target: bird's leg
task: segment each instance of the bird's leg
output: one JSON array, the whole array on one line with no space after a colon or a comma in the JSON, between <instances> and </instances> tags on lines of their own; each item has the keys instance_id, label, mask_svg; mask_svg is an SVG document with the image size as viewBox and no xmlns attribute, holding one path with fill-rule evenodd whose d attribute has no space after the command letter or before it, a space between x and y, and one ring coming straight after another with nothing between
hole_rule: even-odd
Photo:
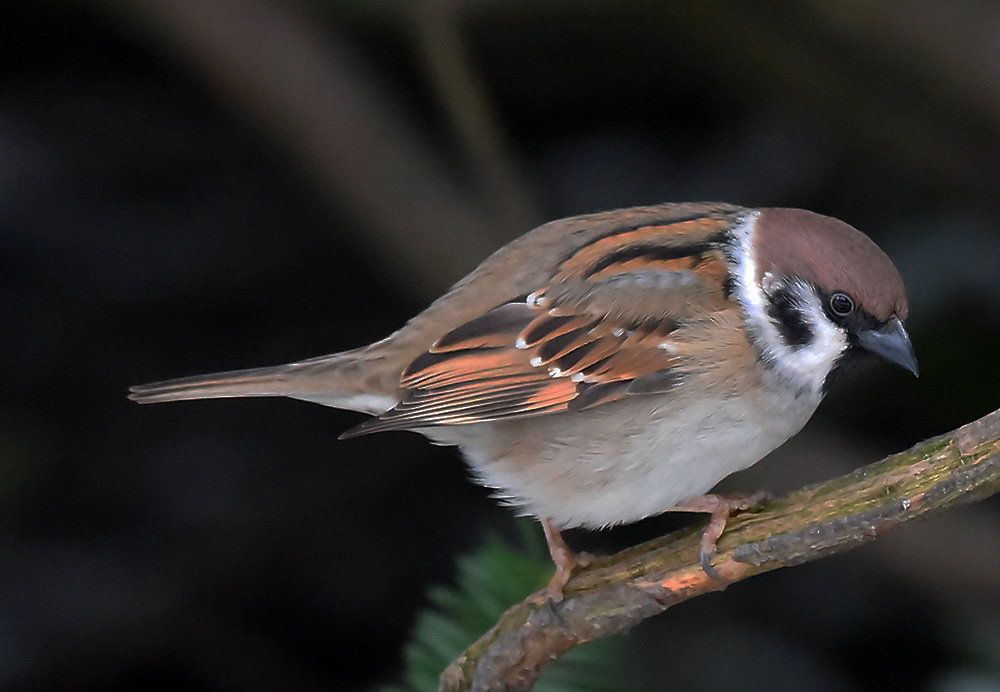
<instances>
[{"instance_id":1,"label":"bird's leg","mask_svg":"<svg viewBox=\"0 0 1000 692\"><path fill-rule=\"evenodd\" d=\"M556 571L546 587L545 590L550 599L555 602L563 600L563 590L576 567L585 567L592 562L592 556L586 553L575 554L566 544L559 529L552 523L551 519L543 518L541 522L550 554L556 566Z\"/></svg>"},{"instance_id":2,"label":"bird's leg","mask_svg":"<svg viewBox=\"0 0 1000 692\"><path fill-rule=\"evenodd\" d=\"M728 518L734 512L754 509L771 497L766 491L759 491L751 495L705 495L689 499L675 506L669 511L681 511L705 513L710 514L709 522L701 538L699 556L701 567L709 577L720 582L725 581L710 562L717 552L717 543L725 529Z\"/></svg>"}]
</instances>

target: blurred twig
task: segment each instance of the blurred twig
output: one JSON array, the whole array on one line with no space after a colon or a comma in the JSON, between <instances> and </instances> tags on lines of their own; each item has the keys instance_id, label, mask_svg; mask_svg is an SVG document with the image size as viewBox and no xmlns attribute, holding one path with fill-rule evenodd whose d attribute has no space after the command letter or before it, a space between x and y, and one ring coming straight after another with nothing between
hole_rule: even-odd
<instances>
[{"instance_id":1,"label":"blurred twig","mask_svg":"<svg viewBox=\"0 0 1000 692\"><path fill-rule=\"evenodd\" d=\"M419 0L416 5L414 26L418 53L443 113L468 161L470 170L476 172L483 196L507 227L528 229L541 221L532 206L532 195L510 152L510 145L485 85L472 66L461 31L461 12L466 4L460 0Z\"/></svg>"},{"instance_id":2,"label":"blurred twig","mask_svg":"<svg viewBox=\"0 0 1000 692\"><path fill-rule=\"evenodd\" d=\"M297 5L269 0L140 0L94 0L97 6L110 11L113 16L150 35L176 59L190 67L241 114L249 115L288 147L311 176L321 197L350 211L366 229L365 243L379 255L384 271L425 298L433 297L517 232L526 228L506 228L447 171L442 154L358 56L339 41L332 27L308 20Z\"/></svg>"},{"instance_id":3,"label":"blurred twig","mask_svg":"<svg viewBox=\"0 0 1000 692\"><path fill-rule=\"evenodd\" d=\"M699 529L669 535L601 560L569 581L565 600L553 607L540 591L508 610L499 622L443 673L440 688L445 691L530 690L544 666L577 645L624 631L678 603L758 574L841 552L863 544L914 519L931 516L951 507L979 500L1000 491L1000 411L842 477L798 491L767 505L764 511L734 518L720 541L715 566L726 584L714 581L701 569L698 559Z\"/></svg>"}]
</instances>

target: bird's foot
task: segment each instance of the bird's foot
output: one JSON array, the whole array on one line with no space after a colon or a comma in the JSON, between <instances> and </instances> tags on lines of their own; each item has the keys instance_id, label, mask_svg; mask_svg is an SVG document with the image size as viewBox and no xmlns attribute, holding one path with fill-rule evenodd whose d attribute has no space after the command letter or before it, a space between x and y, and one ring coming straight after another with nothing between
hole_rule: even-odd
<instances>
[{"instance_id":1,"label":"bird's foot","mask_svg":"<svg viewBox=\"0 0 1000 692\"><path fill-rule=\"evenodd\" d=\"M689 499L675 506L671 511L703 512L710 515L708 524L701 536L699 558L700 564L705 573L714 580L721 583L726 582L713 565L712 560L717 553L717 543L725 529L728 520L732 513L755 509L772 497L765 491L759 491L751 495L732 494L724 495L705 495Z\"/></svg>"},{"instance_id":2,"label":"bird's foot","mask_svg":"<svg viewBox=\"0 0 1000 692\"><path fill-rule=\"evenodd\" d=\"M588 553L575 553L566 544L559 529L548 518L541 521L551 557L556 566L556 570L545 589L546 594L552 603L557 603L563 599L564 595L563 590L575 570L586 567L593 563L594 557Z\"/></svg>"}]
</instances>

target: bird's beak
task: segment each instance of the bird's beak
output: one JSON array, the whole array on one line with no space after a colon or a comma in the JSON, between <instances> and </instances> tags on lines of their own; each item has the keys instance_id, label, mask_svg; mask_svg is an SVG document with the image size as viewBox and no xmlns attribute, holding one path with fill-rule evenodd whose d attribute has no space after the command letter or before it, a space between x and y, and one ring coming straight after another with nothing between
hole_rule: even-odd
<instances>
[{"instance_id":1,"label":"bird's beak","mask_svg":"<svg viewBox=\"0 0 1000 692\"><path fill-rule=\"evenodd\" d=\"M901 322L897 317L894 317L879 329L875 329L863 331L858 334L858 342L860 346L871 352L884 358L889 361L906 369L918 376L918 364L912 344Z\"/></svg>"}]
</instances>

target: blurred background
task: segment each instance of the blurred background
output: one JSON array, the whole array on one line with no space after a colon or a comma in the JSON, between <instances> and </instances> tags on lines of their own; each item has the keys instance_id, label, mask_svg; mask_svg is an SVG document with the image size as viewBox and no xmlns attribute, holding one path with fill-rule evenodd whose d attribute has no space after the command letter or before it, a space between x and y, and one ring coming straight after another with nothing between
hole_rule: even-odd
<instances>
[{"instance_id":1,"label":"blurred background","mask_svg":"<svg viewBox=\"0 0 1000 692\"><path fill-rule=\"evenodd\" d=\"M106 0L51 2L7 0L0 7L0 664L2 690L373 690L402 680L402 650L432 584L450 583L457 555L475 550L492 534L519 541L514 517L470 482L456 453L402 432L337 442L361 417L287 399L213 401L140 408L124 399L129 384L216 370L275 364L357 346L387 335L500 245L547 219L628 205L693 200L803 207L844 219L872 236L896 260L908 285L921 378L885 366L839 385L801 436L750 471L727 480L726 489L786 491L848 471L1000 407L1000 5L984 0L803 0L660 2L637 0ZM905 529L849 554L763 576L680 606L636 629L620 665L622 690L1000 690L1000 503L996 498ZM571 546L601 552L615 550L693 521L664 516L610 532L569 532Z\"/></svg>"}]
</instances>

